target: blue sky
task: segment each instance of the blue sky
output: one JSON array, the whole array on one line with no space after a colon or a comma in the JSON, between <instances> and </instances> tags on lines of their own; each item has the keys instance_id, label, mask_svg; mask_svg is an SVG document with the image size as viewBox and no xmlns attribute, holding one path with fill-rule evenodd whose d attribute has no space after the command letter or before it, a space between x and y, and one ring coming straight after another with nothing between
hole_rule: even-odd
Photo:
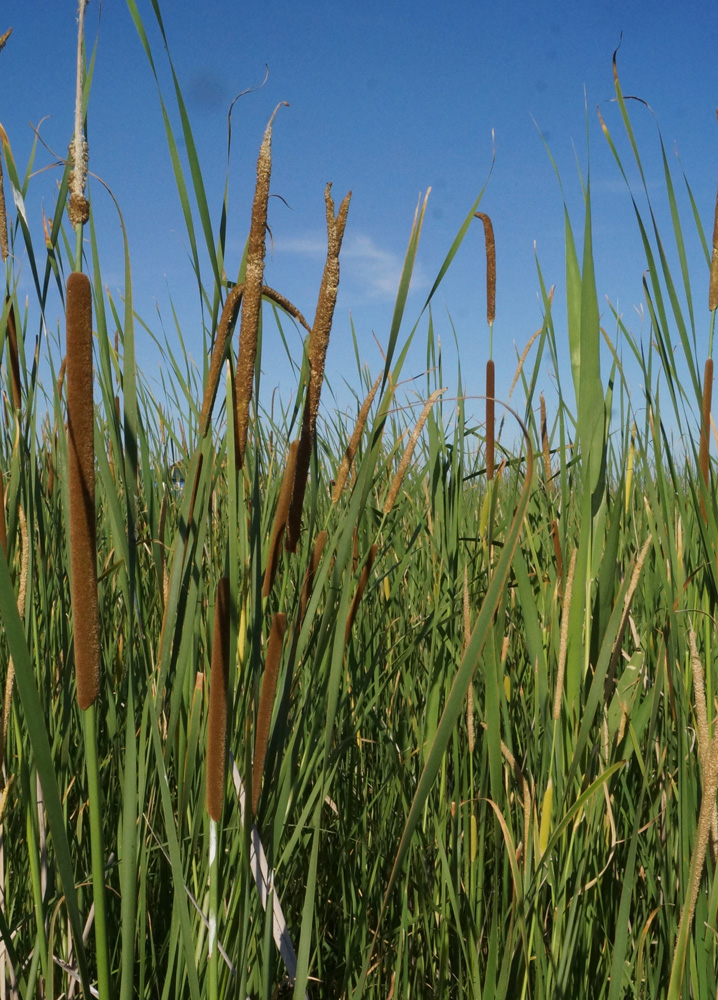
<instances>
[{"instance_id":1,"label":"blue sky","mask_svg":"<svg viewBox=\"0 0 718 1000\"><path fill-rule=\"evenodd\" d=\"M506 394L515 369L515 357L541 322L534 245L547 283L557 285L555 317L561 343L565 344L563 218L560 188L538 131L539 125L559 168L578 238L582 229L581 191L575 163L586 169L586 106L588 110L598 292L607 327L614 332L604 297L610 296L633 331L641 332L643 262L629 196L596 121L597 106L630 160L614 97L611 58L622 37L618 63L624 93L641 96L655 110L670 157L677 147L710 239L718 173L718 9L710 2L620 2L446 3L406 2L189 2L174 0L161 5L169 45L189 110L216 227L225 186L227 110L234 95L268 78L266 85L234 106L230 173L227 271L235 274L248 228L257 152L266 121L279 100L290 103L275 119L272 191L270 210L273 250L267 259L266 282L288 296L311 321L325 258L324 186L331 180L336 201L354 191L342 256L342 280L327 368L341 406L349 397L341 384L359 385L349 325L353 316L361 359L377 375L382 362L377 342L386 344L400 270L418 197L432 187L406 320L408 333L459 226L486 180L495 143L495 167L481 207L495 222L498 267L497 312L494 335L498 394ZM89 112L90 168L111 188L123 211L130 241L136 310L162 336L158 310L171 337L170 296L180 317L188 349L198 363L204 349L180 206L173 180L155 82L124 0L92 0L87 11L87 42L100 38ZM36 124L49 147L64 156L72 129L76 11L74 0L52 0L38 17L37 4L5 3L0 32L12 25L14 33L0 57L2 121L20 168L25 168ZM434 302L434 323L445 350L445 383L455 392L454 323L468 392L481 394L487 347L482 229L477 221ZM91 200L99 232L105 283L117 291L122 285L122 247L117 215L108 194L95 182ZM631 111L652 187L665 212L655 120L636 104ZM42 207L50 215L59 170L42 172L31 183L26 205L34 235L42 246ZM171 80L151 4L138 0L168 106L174 116ZM287 400L295 387L276 337L264 356L265 389L277 384ZM692 238L699 320L708 331L707 272ZM138 354L144 373L156 383L157 356L148 337L138 328ZM425 321L405 373L416 374L425 367ZM21 288L30 291L28 267L20 255ZM36 170L53 161L42 147L36 156ZM539 388L552 389L548 371Z\"/></svg>"}]
</instances>

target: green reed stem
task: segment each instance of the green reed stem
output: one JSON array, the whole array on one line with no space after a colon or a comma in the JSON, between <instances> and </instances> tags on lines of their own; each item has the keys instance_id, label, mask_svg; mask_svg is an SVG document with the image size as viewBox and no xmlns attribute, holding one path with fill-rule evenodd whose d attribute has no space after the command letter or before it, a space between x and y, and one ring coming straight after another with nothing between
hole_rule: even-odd
<instances>
[{"instance_id":1,"label":"green reed stem","mask_svg":"<svg viewBox=\"0 0 718 1000\"><path fill-rule=\"evenodd\" d=\"M104 885L104 852L102 830L102 798L97 751L96 720L96 708L93 702L83 713L85 732L85 758L88 787L92 867L93 897L95 909L95 932L98 987L100 1000L108 1000L112 996L111 987Z\"/></svg>"}]
</instances>

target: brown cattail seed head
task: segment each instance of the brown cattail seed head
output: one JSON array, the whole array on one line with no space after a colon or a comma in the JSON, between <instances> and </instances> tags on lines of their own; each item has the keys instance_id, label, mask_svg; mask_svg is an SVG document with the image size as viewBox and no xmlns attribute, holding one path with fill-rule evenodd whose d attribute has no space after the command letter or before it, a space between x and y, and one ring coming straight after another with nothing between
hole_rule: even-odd
<instances>
[{"instance_id":1,"label":"brown cattail seed head","mask_svg":"<svg viewBox=\"0 0 718 1000\"><path fill-rule=\"evenodd\" d=\"M220 578L217 588L210 681L207 754L207 810L212 820L219 821L222 811L226 779L226 747L229 662L230 602L229 578Z\"/></svg>"},{"instance_id":2,"label":"brown cattail seed head","mask_svg":"<svg viewBox=\"0 0 718 1000\"><path fill-rule=\"evenodd\" d=\"M266 248L267 211L271 172L271 146L273 121L279 107L287 104L282 101L275 109L267 126L260 148L257 165L257 176L248 241L243 303L240 323L239 346L235 378L236 405L235 424L237 463L241 469L244 461L249 422L249 411L253 385L261 309L264 263Z\"/></svg>"},{"instance_id":3,"label":"brown cattail seed head","mask_svg":"<svg viewBox=\"0 0 718 1000\"><path fill-rule=\"evenodd\" d=\"M282 542L288 514L294 480L298 442L294 441L290 446L287 462L282 480L274 522L267 565L263 582L262 597L268 597L271 591L278 565Z\"/></svg>"},{"instance_id":4,"label":"brown cattail seed head","mask_svg":"<svg viewBox=\"0 0 718 1000\"><path fill-rule=\"evenodd\" d=\"M272 714L276 691L283 639L286 631L286 614L276 612L273 616L267 651L267 656L257 719L257 727L254 752L252 782L252 815L255 816L259 802Z\"/></svg>"},{"instance_id":5,"label":"brown cattail seed head","mask_svg":"<svg viewBox=\"0 0 718 1000\"><path fill-rule=\"evenodd\" d=\"M67 280L66 311L67 357L68 480L70 507L70 542L75 656L78 704L83 711L92 704L99 693L99 629L97 603L97 581L94 456L93 374L92 351L92 295L89 279L82 273L72 273Z\"/></svg>"},{"instance_id":6,"label":"brown cattail seed head","mask_svg":"<svg viewBox=\"0 0 718 1000\"><path fill-rule=\"evenodd\" d=\"M493 479L495 467L495 366L493 360L488 360L486 367L486 474L489 481Z\"/></svg>"}]
</instances>

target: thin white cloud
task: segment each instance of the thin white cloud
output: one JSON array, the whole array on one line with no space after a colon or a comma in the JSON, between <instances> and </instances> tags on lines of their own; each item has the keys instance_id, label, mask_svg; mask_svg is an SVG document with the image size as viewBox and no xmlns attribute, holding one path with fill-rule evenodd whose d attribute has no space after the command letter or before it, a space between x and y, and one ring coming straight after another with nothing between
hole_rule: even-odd
<instances>
[{"instance_id":1,"label":"thin white cloud","mask_svg":"<svg viewBox=\"0 0 718 1000\"><path fill-rule=\"evenodd\" d=\"M341 253L342 271L346 280L359 287L366 296L376 299L394 299L398 289L404 261L397 253L383 249L368 235L354 234L345 238ZM326 237L316 236L299 237L275 242L275 254L284 252L322 257L326 255ZM425 286L427 282L419 266L415 264L412 282L412 289Z\"/></svg>"}]
</instances>

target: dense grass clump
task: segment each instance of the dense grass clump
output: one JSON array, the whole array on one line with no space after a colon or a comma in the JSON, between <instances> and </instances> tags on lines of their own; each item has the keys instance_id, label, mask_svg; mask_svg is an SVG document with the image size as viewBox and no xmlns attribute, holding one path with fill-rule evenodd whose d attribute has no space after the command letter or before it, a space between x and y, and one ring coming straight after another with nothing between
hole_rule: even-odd
<instances>
[{"instance_id":1,"label":"dense grass clump","mask_svg":"<svg viewBox=\"0 0 718 1000\"><path fill-rule=\"evenodd\" d=\"M177 90L190 169L177 183L196 198L185 222L209 235L210 282L194 258L199 290L212 321L199 385L168 357L166 401L158 404L136 366L129 248L122 306L106 291L83 168L87 97L80 46L75 134L57 198L73 206L69 227L58 209L42 250L20 216L10 219L0 340L2 400L0 438L0 679L4 685L0 817L0 983L4 995L134 997L461 997L715 998L717 989L718 729L714 726L718 527L711 445L712 339L718 285L697 211L692 220L706 253L705 271L688 275L683 231L665 156L672 233L659 234L649 194L646 218L634 203L645 254L650 339L641 346L616 316L620 338L642 372L642 398L632 400L617 347L600 327L592 248L590 185L585 187L582 260L566 215L567 344L562 343L542 273L543 325L521 358L515 381L524 394L518 416L494 399L495 237L489 216L471 205L426 303L428 374L420 396L397 398L406 349L421 327L399 339L426 203L414 220L381 373L357 372L356 422L330 416L319 405L351 203L326 193L327 258L312 324L263 278L274 112L261 145L246 253L242 262L225 260L224 230L215 238L189 122ZM476 216L487 241L486 422L471 415L461 370L455 392L446 388L428 306ZM261 407L261 327L275 319L306 331L296 403L277 422ZM51 381L42 389L26 346L57 294L67 312L61 356L43 344ZM28 309L18 301L15 267L24 254L37 281ZM21 179L3 132L5 181L31 199L32 179ZM640 156L616 70L616 104L634 156ZM546 368L559 391L553 405L543 395ZM666 261L669 242L680 260L677 279ZM134 0L127 0L143 43L150 53ZM622 171L618 147L604 121L600 125ZM608 347L609 375L601 379L601 340Z\"/></svg>"}]
</instances>

